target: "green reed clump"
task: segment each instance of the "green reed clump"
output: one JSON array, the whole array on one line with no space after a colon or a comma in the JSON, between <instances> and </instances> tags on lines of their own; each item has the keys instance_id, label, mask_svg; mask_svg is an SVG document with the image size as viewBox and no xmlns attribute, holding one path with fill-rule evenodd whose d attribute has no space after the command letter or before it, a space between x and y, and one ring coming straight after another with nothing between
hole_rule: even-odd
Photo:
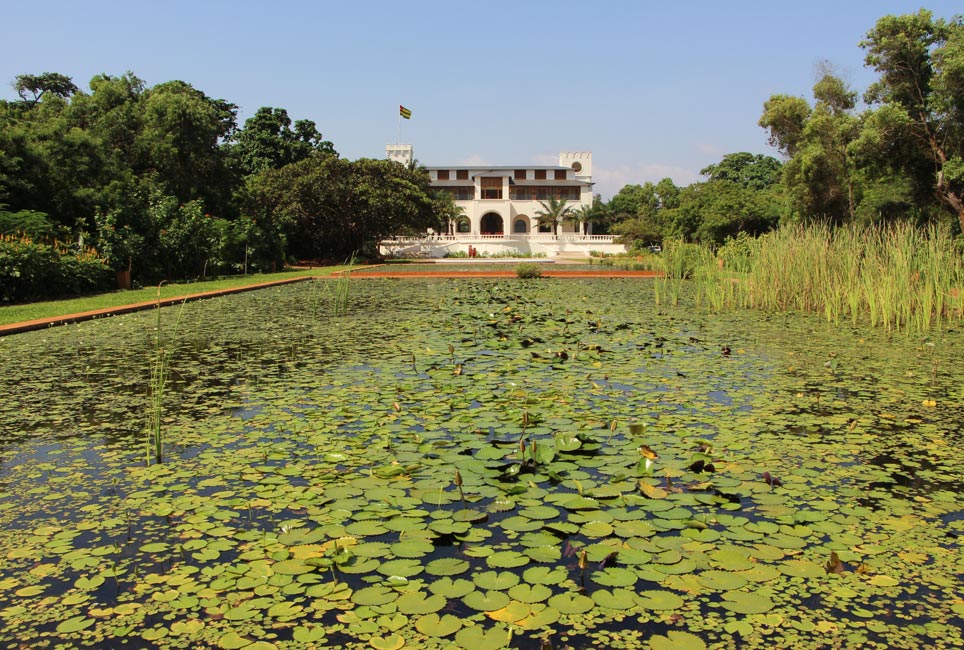
<instances>
[{"instance_id":1,"label":"green reed clump","mask_svg":"<svg viewBox=\"0 0 964 650\"><path fill-rule=\"evenodd\" d=\"M837 228L821 225L785 227L760 237L753 246L748 269L739 282L737 291L744 306L777 311L810 311L823 314L828 321L836 324L845 320L854 325L864 322L893 331L923 331L964 316L960 294L964 287L964 262L959 245L946 227L932 226L923 229L901 223L889 226L852 226Z\"/></svg>"},{"instance_id":2,"label":"green reed clump","mask_svg":"<svg viewBox=\"0 0 964 650\"><path fill-rule=\"evenodd\" d=\"M672 305L679 304L680 297L686 280L692 279L709 267L713 266L715 262L715 257L709 249L697 244L687 243L677 239L667 239L663 241L661 257L663 276L654 281L654 289L658 303L664 295Z\"/></svg>"},{"instance_id":3,"label":"green reed clump","mask_svg":"<svg viewBox=\"0 0 964 650\"><path fill-rule=\"evenodd\" d=\"M349 306L351 285L351 273L356 261L356 256L354 253L346 263L347 268L339 273L337 279L332 282L326 281L325 287L332 300L332 315L336 317L347 315Z\"/></svg>"},{"instance_id":4,"label":"green reed clump","mask_svg":"<svg viewBox=\"0 0 964 650\"><path fill-rule=\"evenodd\" d=\"M169 361L186 301L181 303L176 322L170 335L166 336L162 327L161 296L161 282L158 286L157 302L155 307L156 319L153 345L150 360L149 403L146 448L146 464L150 466L152 462L159 463L163 461L163 442L162 421L164 397L169 375Z\"/></svg>"}]
</instances>

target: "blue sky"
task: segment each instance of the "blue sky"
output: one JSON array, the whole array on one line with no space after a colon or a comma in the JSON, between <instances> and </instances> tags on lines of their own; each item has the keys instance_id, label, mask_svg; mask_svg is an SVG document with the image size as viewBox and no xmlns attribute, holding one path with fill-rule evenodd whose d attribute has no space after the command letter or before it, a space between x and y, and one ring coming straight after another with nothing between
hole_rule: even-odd
<instances>
[{"instance_id":1,"label":"blue sky","mask_svg":"<svg viewBox=\"0 0 964 650\"><path fill-rule=\"evenodd\" d=\"M279 2L46 0L6 4L2 13L5 26L0 42L0 98L16 98L11 84L17 74L51 71L70 75L82 89L96 73L119 75L130 70L149 85L180 78L211 96L238 103L241 123L261 106L284 107L293 119L310 118L345 158L383 157L385 144L396 141L398 104L411 108L414 117L402 124L402 141L414 144L416 157L422 164L556 164L559 150L593 151L595 188L607 199L624 185L670 177L680 186L699 180L699 170L731 152L771 153L764 132L757 124L764 100L776 92L809 97L819 63L825 60L860 93L874 79L857 44L880 16L915 12L923 5L895 0L816 0L811 2L568 0L490 0L485 3L360 0ZM948 18L964 10L959 1L926 4L936 15Z\"/></svg>"}]
</instances>

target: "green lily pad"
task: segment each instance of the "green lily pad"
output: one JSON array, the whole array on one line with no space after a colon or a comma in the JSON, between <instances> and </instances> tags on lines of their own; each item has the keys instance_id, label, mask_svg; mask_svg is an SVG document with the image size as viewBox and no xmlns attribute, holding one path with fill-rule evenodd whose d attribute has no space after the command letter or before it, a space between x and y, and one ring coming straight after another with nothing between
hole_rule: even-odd
<instances>
[{"instance_id":1,"label":"green lily pad","mask_svg":"<svg viewBox=\"0 0 964 650\"><path fill-rule=\"evenodd\" d=\"M774 603L766 596L758 592L750 593L742 591L728 591L723 594L723 600L721 604L724 608L739 614L759 614L764 613L770 610L774 607Z\"/></svg>"},{"instance_id":2,"label":"green lily pad","mask_svg":"<svg viewBox=\"0 0 964 650\"><path fill-rule=\"evenodd\" d=\"M462 628L462 621L458 617L448 614L441 616L435 613L431 613L420 617L415 623L415 627L419 632L428 636L440 638L452 635Z\"/></svg>"}]
</instances>

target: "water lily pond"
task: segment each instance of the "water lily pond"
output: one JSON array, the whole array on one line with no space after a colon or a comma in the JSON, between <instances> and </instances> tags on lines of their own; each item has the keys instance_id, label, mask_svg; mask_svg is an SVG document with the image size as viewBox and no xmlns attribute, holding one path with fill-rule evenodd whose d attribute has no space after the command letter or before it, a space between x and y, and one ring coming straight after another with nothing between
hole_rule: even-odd
<instances>
[{"instance_id":1,"label":"water lily pond","mask_svg":"<svg viewBox=\"0 0 964 650\"><path fill-rule=\"evenodd\" d=\"M15 648L463 648L477 650L504 648L960 648L964 643L963 497L964 331L936 332L925 338L830 328L817 317L731 313L655 304L650 280L364 280L352 281L348 314L336 316L323 282L308 282L162 309L164 332L177 330L162 407L163 461L154 463L145 445L156 313L132 314L0 339L0 646Z\"/></svg>"}]
</instances>

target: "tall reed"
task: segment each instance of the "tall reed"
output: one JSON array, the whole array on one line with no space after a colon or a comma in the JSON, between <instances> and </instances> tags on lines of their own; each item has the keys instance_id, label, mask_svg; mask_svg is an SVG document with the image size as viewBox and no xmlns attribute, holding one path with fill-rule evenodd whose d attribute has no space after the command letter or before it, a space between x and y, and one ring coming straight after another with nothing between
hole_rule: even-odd
<instances>
[{"instance_id":1,"label":"tall reed","mask_svg":"<svg viewBox=\"0 0 964 650\"><path fill-rule=\"evenodd\" d=\"M849 226L835 229L822 225L784 227L761 237L752 244L747 273L738 281L738 301L748 307L781 311L809 311L822 314L828 321L837 324L846 319L852 326L862 322L892 331L924 332L934 326L964 318L964 260L960 242L953 240L947 227L933 226L918 228L905 222L885 227Z\"/></svg>"},{"instance_id":2,"label":"tall reed","mask_svg":"<svg viewBox=\"0 0 964 650\"><path fill-rule=\"evenodd\" d=\"M163 441L162 422L164 398L169 374L169 361L186 300L181 305L171 336L166 336L162 328L161 299L161 288L163 282L158 285L157 303L155 307L156 317L154 341L150 362L149 402L146 448L146 464L151 466L152 458L155 463L163 462Z\"/></svg>"},{"instance_id":3,"label":"tall reed","mask_svg":"<svg viewBox=\"0 0 964 650\"><path fill-rule=\"evenodd\" d=\"M349 303L351 284L351 275L352 269L356 262L356 255L354 253L346 263L347 268L338 275L338 279L334 283L334 287L327 285L333 301L333 316L340 316L347 315Z\"/></svg>"}]
</instances>

